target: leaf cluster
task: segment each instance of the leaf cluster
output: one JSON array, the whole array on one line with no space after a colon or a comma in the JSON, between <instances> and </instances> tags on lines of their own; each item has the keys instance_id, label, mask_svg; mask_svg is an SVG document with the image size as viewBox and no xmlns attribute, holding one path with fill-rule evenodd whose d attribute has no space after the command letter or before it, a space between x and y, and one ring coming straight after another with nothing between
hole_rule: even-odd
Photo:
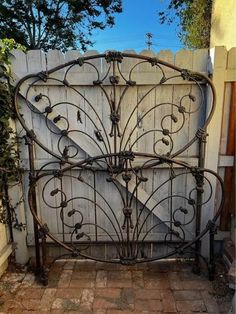
<instances>
[{"instance_id":1,"label":"leaf cluster","mask_svg":"<svg viewBox=\"0 0 236 314\"><path fill-rule=\"evenodd\" d=\"M178 25L180 30L179 29L178 35L180 39L187 48L193 49L204 48L208 48L210 44L211 17L212 8L212 4L213 0L170 0L169 4L166 11L158 12L159 18L160 23L165 23L170 24L177 20Z\"/></svg>"},{"instance_id":2,"label":"leaf cluster","mask_svg":"<svg viewBox=\"0 0 236 314\"><path fill-rule=\"evenodd\" d=\"M18 177L19 170L18 163L19 158L18 157L17 147L16 143L17 139L13 130L10 124L10 120L14 118L13 101L12 94L13 96L13 88L10 82L11 78L10 63L9 59L10 57L10 51L15 48L22 49L22 45L17 45L15 41L6 39L8 40L0 40L0 195L2 195L4 184L13 181L17 181Z\"/></svg>"},{"instance_id":3,"label":"leaf cluster","mask_svg":"<svg viewBox=\"0 0 236 314\"><path fill-rule=\"evenodd\" d=\"M2 0L0 4L0 38L14 38L16 42L20 43L28 49L55 49L66 50L74 48L80 48L85 50L88 45L93 44L89 38L94 29L103 29L107 26L114 26L114 14L122 12L122 7L121 0L30 0Z\"/></svg>"},{"instance_id":4,"label":"leaf cluster","mask_svg":"<svg viewBox=\"0 0 236 314\"><path fill-rule=\"evenodd\" d=\"M21 231L24 229L24 225L18 221L16 209L22 200L21 200L14 206L11 205L8 195L7 189L10 184L14 184L19 182L21 170L19 167L19 156L17 148L17 138L15 133L11 126L11 120L14 119L13 98L13 87L11 83L10 53L12 49L17 49L26 50L22 45L16 43L14 39L4 39L0 41L0 196L1 200L0 209L0 223L10 224L10 221L13 227Z\"/></svg>"}]
</instances>

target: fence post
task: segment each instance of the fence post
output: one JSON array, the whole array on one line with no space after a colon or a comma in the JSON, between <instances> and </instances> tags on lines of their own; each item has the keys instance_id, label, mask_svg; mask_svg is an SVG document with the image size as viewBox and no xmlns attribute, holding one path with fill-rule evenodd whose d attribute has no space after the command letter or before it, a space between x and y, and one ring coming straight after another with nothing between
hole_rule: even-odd
<instances>
[{"instance_id":1,"label":"fence post","mask_svg":"<svg viewBox=\"0 0 236 314\"><path fill-rule=\"evenodd\" d=\"M17 228L13 228L13 236L15 244L16 244L15 257L16 262L20 264L24 264L28 262L29 258L29 254L26 240L27 232L26 228L27 226L25 211L24 197L24 193L22 183L9 187L9 193L10 201L13 206L19 202L19 203L16 209L17 216L19 223L22 223L23 227L19 228L22 230L18 230ZM26 56L24 52L17 50L13 50L11 53L11 63L12 73L13 77L16 82L27 73ZM12 129L18 133L18 129L19 127L17 121L11 121L12 125ZM21 202L18 201L21 200Z\"/></svg>"},{"instance_id":2,"label":"fence post","mask_svg":"<svg viewBox=\"0 0 236 314\"><path fill-rule=\"evenodd\" d=\"M221 133L222 119L224 100L225 83L225 79L227 63L227 52L226 48L222 46L223 47L217 47L210 49L210 58L212 63L213 75L212 80L216 90L216 108L214 114L210 123L207 129L207 133L210 135L207 139L206 147L205 164L205 168L208 168L216 172L218 171L218 164L220 145ZM202 226L204 227L209 220L213 217L215 211L217 182L215 178L211 177L212 190L213 192L212 197L202 214ZM205 238L203 242L202 249L202 254L207 257L209 254L209 239Z\"/></svg>"}]
</instances>

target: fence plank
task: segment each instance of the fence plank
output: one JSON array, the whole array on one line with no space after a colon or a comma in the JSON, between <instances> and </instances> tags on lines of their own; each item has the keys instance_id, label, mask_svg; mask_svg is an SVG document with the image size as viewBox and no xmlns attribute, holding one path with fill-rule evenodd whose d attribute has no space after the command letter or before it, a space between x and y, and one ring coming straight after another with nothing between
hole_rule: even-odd
<instances>
[{"instance_id":1,"label":"fence plank","mask_svg":"<svg viewBox=\"0 0 236 314\"><path fill-rule=\"evenodd\" d=\"M39 50L31 50L26 53L27 59L28 73L35 73L46 70L46 61L45 54L43 51Z\"/></svg>"},{"instance_id":2,"label":"fence plank","mask_svg":"<svg viewBox=\"0 0 236 314\"><path fill-rule=\"evenodd\" d=\"M152 85L148 87L138 87L138 100L139 104L137 114L139 123L136 134L137 134L137 150L140 152L151 152L153 151L154 133L152 130L154 130L154 110L150 110L155 106L155 89L154 89L150 92L151 88L152 90ZM147 112L150 111L149 113Z\"/></svg>"},{"instance_id":3,"label":"fence plank","mask_svg":"<svg viewBox=\"0 0 236 314\"><path fill-rule=\"evenodd\" d=\"M193 71L202 72L207 72L208 68L208 58L209 60L208 56L209 54L208 49L198 49L193 51L193 62L192 69Z\"/></svg>"},{"instance_id":4,"label":"fence plank","mask_svg":"<svg viewBox=\"0 0 236 314\"><path fill-rule=\"evenodd\" d=\"M228 53L227 65L227 69L236 69L236 47L234 47L230 49Z\"/></svg>"},{"instance_id":5,"label":"fence plank","mask_svg":"<svg viewBox=\"0 0 236 314\"><path fill-rule=\"evenodd\" d=\"M15 79L15 83L17 83L19 79L26 75L27 73L27 62L26 55L23 51L14 49L14 50L11 51L11 54L10 58L12 70L14 81Z\"/></svg>"}]
</instances>

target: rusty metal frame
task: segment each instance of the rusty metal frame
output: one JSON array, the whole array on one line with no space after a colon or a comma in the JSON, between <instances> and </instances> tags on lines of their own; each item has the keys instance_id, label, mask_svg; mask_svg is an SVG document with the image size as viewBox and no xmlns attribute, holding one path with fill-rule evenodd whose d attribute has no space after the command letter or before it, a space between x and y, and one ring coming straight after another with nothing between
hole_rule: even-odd
<instances>
[{"instance_id":1,"label":"rusty metal frame","mask_svg":"<svg viewBox=\"0 0 236 314\"><path fill-rule=\"evenodd\" d=\"M111 51L104 54L85 56L61 65L47 71L25 76L16 84L14 100L17 117L26 132L25 139L28 146L30 171L28 201L34 220L36 260L36 271L43 282L47 284L46 246L48 237L68 252L68 256L89 258L100 261L125 264L133 264L157 260L173 256L186 256L193 255L195 259L194 268L196 273L200 271L201 245L201 238L209 233L210 243L210 257L207 261L210 279L214 278L214 236L216 229L216 221L220 214L224 198L222 179L212 170L204 168L204 161L206 137L206 129L211 119L215 109L215 89L210 79L203 74L183 69L153 57ZM40 84L46 84L51 80L55 80L68 89L74 89L69 80L69 75L72 68L76 66L82 67L86 65L93 68L96 76L92 84L100 88L104 94L110 109L110 128L109 133L105 127L102 119L88 100L83 96L96 116L98 122L91 121L94 127L95 138L82 130L70 130L70 122L66 116L58 115L52 120L56 126L59 121L64 121L65 128L57 133L58 139L58 154L42 144L32 128L28 126L21 113L22 103L30 110L44 117L46 127L53 133L48 122L48 116L58 106L77 106L77 119L80 124L82 113L91 120L89 116L79 105L70 103L58 103L54 104L48 96L41 93L35 95L34 99L29 97L30 91ZM155 129L147 130L137 138L135 142L154 133L159 136L151 152L137 152L132 150L134 143L124 142L124 135L127 130L127 126L138 107L134 108L124 128L120 128L122 102L128 89L136 85L133 75L137 67L142 64L148 64L156 69L161 76L160 80L144 97L155 88L177 78L190 81L197 86L201 96L200 106L191 111L187 110L183 104L187 97L193 104L197 98L191 94L183 95L179 102L155 104L149 111L154 110L159 106L170 106L170 113L161 118L161 129ZM160 226L155 224L140 238L141 230L145 220L140 220L146 205L136 210L133 205L133 200L141 184L147 180L144 174L146 169L150 169L164 164L170 169L170 176L166 182L171 186L177 176L174 170L175 164L183 170L182 174L193 176L196 184L194 189L188 195L182 196L191 210L182 207L176 208L171 208L169 221L164 221L169 225L164 241L171 249L165 254L150 256L143 252L143 248L152 229ZM81 175L76 179L94 190L93 200L87 198L93 208L95 215L94 222L85 221L82 212L78 209L74 209L67 212L67 217L77 217L74 223L66 226L71 229L71 237L69 243L58 239L50 231L46 223L41 220L37 212L36 189L37 184L42 178L49 177L43 188L42 195L47 188L47 183L54 179L62 180L72 169L81 170ZM123 220L119 222L114 211L110 206L110 213L112 217L107 217L114 229L116 235L115 239L101 226L97 222L97 210L103 210L96 200L99 194L96 188L96 172L104 172L108 175L107 184L114 184L123 202ZM172 135L184 129L186 115L194 114L198 110L208 111L205 121L199 128L193 138L176 151ZM79 161L74 160L78 153L78 148L72 145L61 147L63 139L67 137L70 132L78 132L83 136L87 136L92 143L99 148L101 155L91 156ZM98 228L106 233L116 249L117 258L103 259L86 253L89 246L98 243L97 234ZM208 176L213 176L218 180L222 195L220 205L214 216L211 220L201 225L202 206L212 198L212 187ZM40 170L35 170L34 161L34 145L37 145L56 159L42 166ZM177 158L195 142L198 142L198 163L193 167ZM50 191L50 196L60 195L61 201L57 208L64 225L64 211L70 201L65 193L61 184L61 189L56 188ZM195 234L192 240L186 241L183 227L195 220ZM121 69L122 62L129 58L134 59L138 62L130 69L126 77ZM94 177L94 187L83 181L83 170L91 171ZM107 64L107 70L102 76L92 61L98 59ZM94 226L96 236L93 240L83 231L83 227L89 224ZM182 123L178 130L174 131L166 127L167 118L174 123L181 119ZM140 122L147 116L145 112L137 121L128 137L128 141ZM119 82L123 81L124 89L121 95L117 100L116 93ZM51 75L65 68L63 79L51 78ZM211 94L211 102L207 101L202 86L206 86ZM117 181L119 176L126 187L124 192L120 190ZM163 144L167 149L167 153L159 154L157 148ZM128 191L131 178L134 178L136 183L132 191ZM33 103L41 102L43 110L39 111L34 108ZM107 94L104 84L112 86L112 95ZM177 213L181 212L185 218L182 222L175 218ZM21 89L24 84L29 84L23 96ZM134 162L138 158L142 158L142 163L137 166ZM202 199L207 190L209 194L206 201ZM171 193L167 196L171 202L175 195ZM173 70L171 76L167 76L167 69ZM53 164L55 170L46 170ZM44 197L44 201L50 210L50 206ZM153 191L154 194L163 183ZM138 214L134 215L135 209ZM104 196L99 195L105 200Z\"/></svg>"}]
</instances>

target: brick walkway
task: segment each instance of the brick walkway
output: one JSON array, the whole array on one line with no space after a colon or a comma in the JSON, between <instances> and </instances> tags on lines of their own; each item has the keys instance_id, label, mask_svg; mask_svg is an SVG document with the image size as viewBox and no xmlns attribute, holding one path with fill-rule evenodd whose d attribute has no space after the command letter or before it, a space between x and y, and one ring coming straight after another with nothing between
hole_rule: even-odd
<instances>
[{"instance_id":1,"label":"brick walkway","mask_svg":"<svg viewBox=\"0 0 236 314\"><path fill-rule=\"evenodd\" d=\"M0 281L0 314L5 313L23 314L28 313L50 313L59 314L64 313L125 314L135 313L140 314L180 313L184 314L193 313L227 313L230 307L230 302L216 301L213 295L212 285L205 276L196 276L191 271L191 266L182 262L158 262L142 265L126 267L119 265L96 263L91 261L67 262L60 261L55 263L50 272L48 287L43 287L34 281L34 275L30 273L7 272Z\"/></svg>"}]
</instances>

